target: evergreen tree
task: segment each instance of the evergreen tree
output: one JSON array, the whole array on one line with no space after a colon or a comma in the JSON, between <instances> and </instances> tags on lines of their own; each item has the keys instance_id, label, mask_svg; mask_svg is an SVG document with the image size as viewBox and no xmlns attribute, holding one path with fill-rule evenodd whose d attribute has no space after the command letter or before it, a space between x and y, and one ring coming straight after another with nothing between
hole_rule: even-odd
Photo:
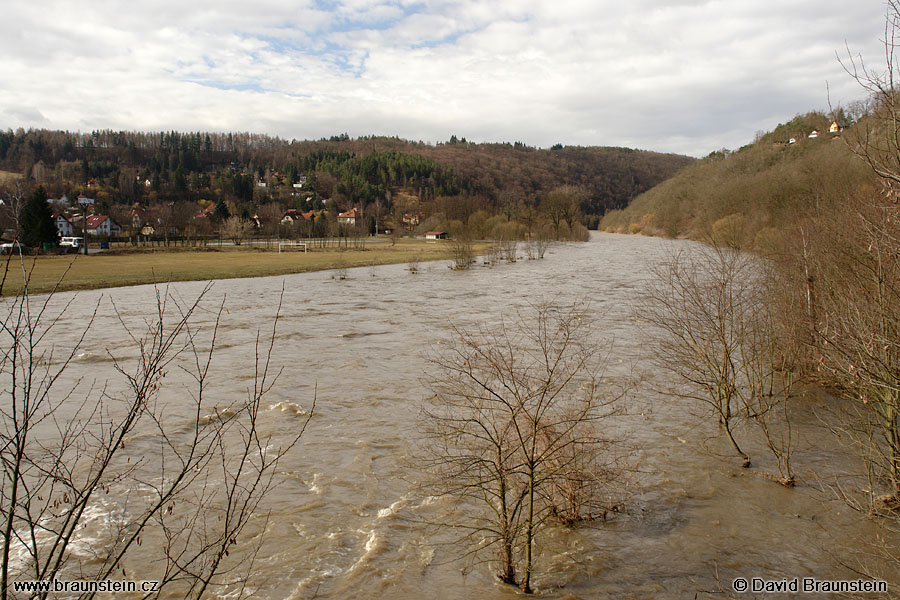
<instances>
[{"instance_id":1,"label":"evergreen tree","mask_svg":"<svg viewBox=\"0 0 900 600\"><path fill-rule=\"evenodd\" d=\"M227 205L223 199L219 199L216 205L214 212L214 216L217 221L222 222L226 220L231 216L230 211Z\"/></svg>"},{"instance_id":2,"label":"evergreen tree","mask_svg":"<svg viewBox=\"0 0 900 600\"><path fill-rule=\"evenodd\" d=\"M52 212L47 202L47 195L43 186L39 186L29 198L23 208L19 218L19 223L21 231L20 242L26 246L40 248L43 243L55 243L59 240L58 233L53 218Z\"/></svg>"}]
</instances>

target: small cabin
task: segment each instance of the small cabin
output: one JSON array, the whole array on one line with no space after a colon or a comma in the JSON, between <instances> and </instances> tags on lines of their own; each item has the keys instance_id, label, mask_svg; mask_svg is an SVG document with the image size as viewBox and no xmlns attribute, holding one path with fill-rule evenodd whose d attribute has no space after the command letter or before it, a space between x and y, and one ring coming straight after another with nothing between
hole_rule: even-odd
<instances>
[{"instance_id":1,"label":"small cabin","mask_svg":"<svg viewBox=\"0 0 900 600\"><path fill-rule=\"evenodd\" d=\"M426 240L432 240L447 239L447 233L440 231L434 231L430 232L426 232L425 237Z\"/></svg>"}]
</instances>

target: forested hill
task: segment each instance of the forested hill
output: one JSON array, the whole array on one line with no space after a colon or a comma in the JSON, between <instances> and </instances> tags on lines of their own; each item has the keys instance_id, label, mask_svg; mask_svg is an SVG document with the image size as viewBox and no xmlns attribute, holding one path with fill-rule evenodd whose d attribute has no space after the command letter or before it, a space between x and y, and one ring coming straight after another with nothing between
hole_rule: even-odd
<instances>
[{"instance_id":1,"label":"forested hill","mask_svg":"<svg viewBox=\"0 0 900 600\"><path fill-rule=\"evenodd\" d=\"M754 143L733 152L715 152L680 171L677 175L636 198L626 209L609 212L600 224L602 230L716 240L763 249L804 219L844 203L861 189L875 188L878 184L871 168L850 150L860 140L859 123L842 114L835 120L821 113L802 114L766 133L758 136Z\"/></svg>"},{"instance_id":2,"label":"forested hill","mask_svg":"<svg viewBox=\"0 0 900 600\"><path fill-rule=\"evenodd\" d=\"M663 181L694 160L688 157L622 148L555 146L551 149L536 149L519 143L475 144L455 137L435 145L384 137L349 138L346 134L316 141L291 142L274 137L244 133L152 133L99 130L91 133L20 129L0 133L0 170L23 174L29 182L43 184L51 195L88 193L106 205L187 201L203 203L224 200L243 214L275 201L287 208L309 209L312 201L333 201L340 210L381 202L390 206L403 197L424 213L441 212L449 219L464 219L474 211L502 212L505 205L538 206L548 192L563 185L580 187L581 211L586 224L595 225L607 210L624 207L637 195ZM294 192L296 182L304 182L302 195Z\"/></svg>"}]
</instances>

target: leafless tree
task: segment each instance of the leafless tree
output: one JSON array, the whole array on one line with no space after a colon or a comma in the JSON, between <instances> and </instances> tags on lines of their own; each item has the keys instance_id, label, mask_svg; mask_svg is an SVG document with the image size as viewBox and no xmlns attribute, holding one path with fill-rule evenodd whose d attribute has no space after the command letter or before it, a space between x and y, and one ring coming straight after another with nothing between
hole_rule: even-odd
<instances>
[{"instance_id":1,"label":"leafless tree","mask_svg":"<svg viewBox=\"0 0 900 600\"><path fill-rule=\"evenodd\" d=\"M525 193L521 188L517 187L504 189L500 194L498 201L500 211L505 216L507 221L512 221L513 217L518 214L525 204Z\"/></svg>"},{"instance_id":2,"label":"leafless tree","mask_svg":"<svg viewBox=\"0 0 900 600\"><path fill-rule=\"evenodd\" d=\"M515 323L503 322L496 328L481 327L473 331L453 327L453 338L444 351L432 359L431 385L434 395L424 410L423 426L427 442L426 470L434 477L430 492L462 500L459 513L448 517L446 525L466 531L474 553L494 548L498 579L509 584L519 584L524 592L531 593L537 545L542 531L553 519L570 524L601 517L608 497L600 491L620 474L612 465L609 441L600 435L601 420L618 413L621 394L609 394L602 382L603 353L594 339L584 306L541 304L519 314Z\"/></svg>"},{"instance_id":3,"label":"leafless tree","mask_svg":"<svg viewBox=\"0 0 900 600\"><path fill-rule=\"evenodd\" d=\"M6 183L0 191L0 200L2 200L2 205L0 205L0 236L7 230L12 230L18 232L19 218L22 208L24 207L26 194L22 181L17 179L11 183Z\"/></svg>"},{"instance_id":4,"label":"leafless tree","mask_svg":"<svg viewBox=\"0 0 900 600\"><path fill-rule=\"evenodd\" d=\"M711 244L673 253L667 257L646 289L643 300L636 305L636 316L649 325L654 355L659 365L677 377L681 384L674 391L676 395L699 402L719 424L745 467L750 467L751 459L738 442L734 431L739 423L749 421L759 426L777 460L783 485L793 485L793 473L790 466L792 440L787 403L793 386L792 363L778 347L773 317L769 309L765 268L756 257L732 248L723 248ZM772 418L781 415L782 421L776 426Z\"/></svg>"},{"instance_id":5,"label":"leafless tree","mask_svg":"<svg viewBox=\"0 0 900 600\"><path fill-rule=\"evenodd\" d=\"M552 233L547 225L542 225L538 227L533 239L535 253L536 259L543 259L546 252L552 243Z\"/></svg>"},{"instance_id":6,"label":"leafless tree","mask_svg":"<svg viewBox=\"0 0 900 600\"><path fill-rule=\"evenodd\" d=\"M855 153L866 161L874 171L891 189L895 195L900 191L900 98L897 87L900 70L900 57L897 53L897 38L900 33L900 2L896 0L887 0L883 45L884 49L884 69L872 67L866 64L861 55L854 55L848 46L845 56L838 58L846 72L854 79L867 94L870 110L844 138Z\"/></svg>"},{"instance_id":7,"label":"leafless tree","mask_svg":"<svg viewBox=\"0 0 900 600\"><path fill-rule=\"evenodd\" d=\"M236 245L240 245L251 230L251 226L249 222L245 221L239 217L233 216L225 220L220 227L220 232L223 237L231 240Z\"/></svg>"},{"instance_id":8,"label":"leafless tree","mask_svg":"<svg viewBox=\"0 0 900 600\"><path fill-rule=\"evenodd\" d=\"M541 209L553 225L555 229L555 237L559 240L562 223L566 224L569 231L573 231L581 215L580 207L581 203L586 197L586 191L581 187L569 185L562 185L550 191L541 203Z\"/></svg>"},{"instance_id":9,"label":"leafless tree","mask_svg":"<svg viewBox=\"0 0 900 600\"><path fill-rule=\"evenodd\" d=\"M843 201L837 210L811 218L808 253L804 247L802 265L816 283L812 317L807 327L813 332L813 356L820 371L840 389L846 402L836 429L842 440L850 440L865 466L860 481L835 481L834 489L847 505L873 518L880 531L870 545L861 549L856 568L861 574L886 578L895 586L900 568L900 221L900 100L897 87L900 73L900 56L897 52L900 29L900 1L887 0L883 42L883 63L874 68L848 48L840 64L868 95L855 127L843 135L851 149L871 167L882 183L882 189L863 189Z\"/></svg>"},{"instance_id":10,"label":"leafless tree","mask_svg":"<svg viewBox=\"0 0 900 600\"><path fill-rule=\"evenodd\" d=\"M502 254L502 244L498 242L493 244L488 248L487 255L485 259L485 264L492 266L499 264L501 260Z\"/></svg>"},{"instance_id":11,"label":"leafless tree","mask_svg":"<svg viewBox=\"0 0 900 600\"><path fill-rule=\"evenodd\" d=\"M200 210L199 205L194 202L188 201L178 201L173 204L171 219L175 229L182 241L182 245L193 245L197 233L197 229L195 225L195 217Z\"/></svg>"},{"instance_id":12,"label":"leafless tree","mask_svg":"<svg viewBox=\"0 0 900 600\"><path fill-rule=\"evenodd\" d=\"M451 241L451 251L453 258L453 263L452 268L456 270L468 270L473 261L473 247L472 242L467 233L461 231L460 234L454 237Z\"/></svg>"},{"instance_id":13,"label":"leafless tree","mask_svg":"<svg viewBox=\"0 0 900 600\"><path fill-rule=\"evenodd\" d=\"M757 260L756 268L765 271L756 281L757 287L752 290L750 311L745 314L740 343L740 369L745 385L738 386L737 393L746 416L761 432L767 447L775 459L778 472L777 481L787 487L793 487L795 480L792 463L795 435L791 419L795 385L800 379L798 363L801 351L794 331L785 331L793 326L781 320L785 315L777 313L775 303L777 283L776 277L765 261Z\"/></svg>"},{"instance_id":14,"label":"leafless tree","mask_svg":"<svg viewBox=\"0 0 900 600\"><path fill-rule=\"evenodd\" d=\"M28 293L26 272L25 293L2 301L0 379L3 402L0 408L0 462L3 466L0 494L0 598L14 597L12 581L142 579L159 581L158 589L144 597L179 595L198 599L229 588L242 593L261 542L243 538L252 517L261 514L261 503L274 484L277 461L297 444L309 420L279 444L259 431L262 401L279 377L271 362L280 305L268 335L257 334L253 381L243 401L215 406L208 391L224 301L209 307L210 286L187 303L171 289L157 290L155 315L136 326L100 298L76 338L62 345L54 339L76 299L63 300L56 292L39 298ZM92 322L108 305L122 326L124 338L131 341L132 359L107 351L118 378L98 385L73 362L88 338ZM187 402L194 419L188 428L173 422L161 397L173 370L182 374L187 395L180 394L179 405ZM211 310L215 320L204 327L196 323L198 315ZM137 437L151 441L152 451L132 441ZM24 268L24 263L7 260L6 267ZM39 592L32 597L48 598L49 592ZM102 510L104 519L90 517Z\"/></svg>"},{"instance_id":15,"label":"leafless tree","mask_svg":"<svg viewBox=\"0 0 900 600\"><path fill-rule=\"evenodd\" d=\"M900 208L891 200L872 190L847 201L850 215L844 215L839 227L824 222L817 233L813 266L817 281L831 293L819 295L817 337L821 368L845 390L845 395L861 410L857 422L864 432L865 446L863 454L875 479L871 490L884 489L888 503L895 502L900 506L900 222Z\"/></svg>"},{"instance_id":16,"label":"leafless tree","mask_svg":"<svg viewBox=\"0 0 900 600\"><path fill-rule=\"evenodd\" d=\"M900 583L894 576L900 572L900 208L889 191L867 188L853 194L832 210L823 211L805 224L806 239L802 253L796 251L793 271L800 280L807 272L816 285L811 318L808 311L799 311L798 320L805 318L800 339L808 346L810 369L844 400L835 406L837 414L829 420L837 438L860 458L861 469L828 481L836 495L850 507L871 518L880 532L867 545L863 545L850 566L866 575ZM800 305L808 299L803 289L794 290Z\"/></svg>"},{"instance_id":17,"label":"leafless tree","mask_svg":"<svg viewBox=\"0 0 900 600\"><path fill-rule=\"evenodd\" d=\"M270 237L276 235L280 232L281 225L281 221L285 213L285 208L280 202L271 202L266 204L261 205L258 210L258 215L261 222L263 232Z\"/></svg>"}]
</instances>

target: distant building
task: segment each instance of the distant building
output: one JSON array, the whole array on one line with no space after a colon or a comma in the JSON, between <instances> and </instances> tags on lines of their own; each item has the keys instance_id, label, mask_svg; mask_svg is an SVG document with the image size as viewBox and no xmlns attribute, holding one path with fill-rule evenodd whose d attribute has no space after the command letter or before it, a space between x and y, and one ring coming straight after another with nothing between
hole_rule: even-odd
<instances>
[{"instance_id":1,"label":"distant building","mask_svg":"<svg viewBox=\"0 0 900 600\"><path fill-rule=\"evenodd\" d=\"M303 221L309 221L313 214L312 211L304 213L296 209L288 209L285 213L281 221L281 224L290 225Z\"/></svg>"},{"instance_id":2,"label":"distant building","mask_svg":"<svg viewBox=\"0 0 900 600\"><path fill-rule=\"evenodd\" d=\"M106 215L89 215L87 219L85 226L84 226L88 235L108 237L111 236L119 236L121 233L121 228ZM80 226L80 218L78 224Z\"/></svg>"},{"instance_id":3,"label":"distant building","mask_svg":"<svg viewBox=\"0 0 900 600\"><path fill-rule=\"evenodd\" d=\"M152 226L153 222L158 224L158 217L155 210L143 208L138 204L136 202L132 209L132 229L135 231L139 231L148 226Z\"/></svg>"},{"instance_id":4,"label":"distant building","mask_svg":"<svg viewBox=\"0 0 900 600\"><path fill-rule=\"evenodd\" d=\"M440 231L433 231L431 232L426 232L425 237L428 241L429 240L447 239L447 233Z\"/></svg>"},{"instance_id":5,"label":"distant building","mask_svg":"<svg viewBox=\"0 0 900 600\"><path fill-rule=\"evenodd\" d=\"M339 223L351 225L355 225L359 217L360 219L359 211L355 208L351 208L350 210L343 212L339 214L337 219Z\"/></svg>"},{"instance_id":6,"label":"distant building","mask_svg":"<svg viewBox=\"0 0 900 600\"><path fill-rule=\"evenodd\" d=\"M216 202L212 202L194 216L194 220L210 219L215 212L216 206Z\"/></svg>"},{"instance_id":7,"label":"distant building","mask_svg":"<svg viewBox=\"0 0 900 600\"><path fill-rule=\"evenodd\" d=\"M420 212L421 213L405 213L402 218L402 223L409 229L419 225L420 221L424 219L424 214Z\"/></svg>"},{"instance_id":8,"label":"distant building","mask_svg":"<svg viewBox=\"0 0 900 600\"><path fill-rule=\"evenodd\" d=\"M838 133L840 130L840 128L836 122L832 122L832 123L829 128L829 132L832 133Z\"/></svg>"},{"instance_id":9,"label":"distant building","mask_svg":"<svg viewBox=\"0 0 900 600\"><path fill-rule=\"evenodd\" d=\"M817 138L818 136L819 135L817 130L813 130L809 135L808 137L811 138Z\"/></svg>"},{"instance_id":10,"label":"distant building","mask_svg":"<svg viewBox=\"0 0 900 600\"><path fill-rule=\"evenodd\" d=\"M69 237L74 235L74 227L72 223L65 215L54 213L53 218L60 237Z\"/></svg>"}]
</instances>

